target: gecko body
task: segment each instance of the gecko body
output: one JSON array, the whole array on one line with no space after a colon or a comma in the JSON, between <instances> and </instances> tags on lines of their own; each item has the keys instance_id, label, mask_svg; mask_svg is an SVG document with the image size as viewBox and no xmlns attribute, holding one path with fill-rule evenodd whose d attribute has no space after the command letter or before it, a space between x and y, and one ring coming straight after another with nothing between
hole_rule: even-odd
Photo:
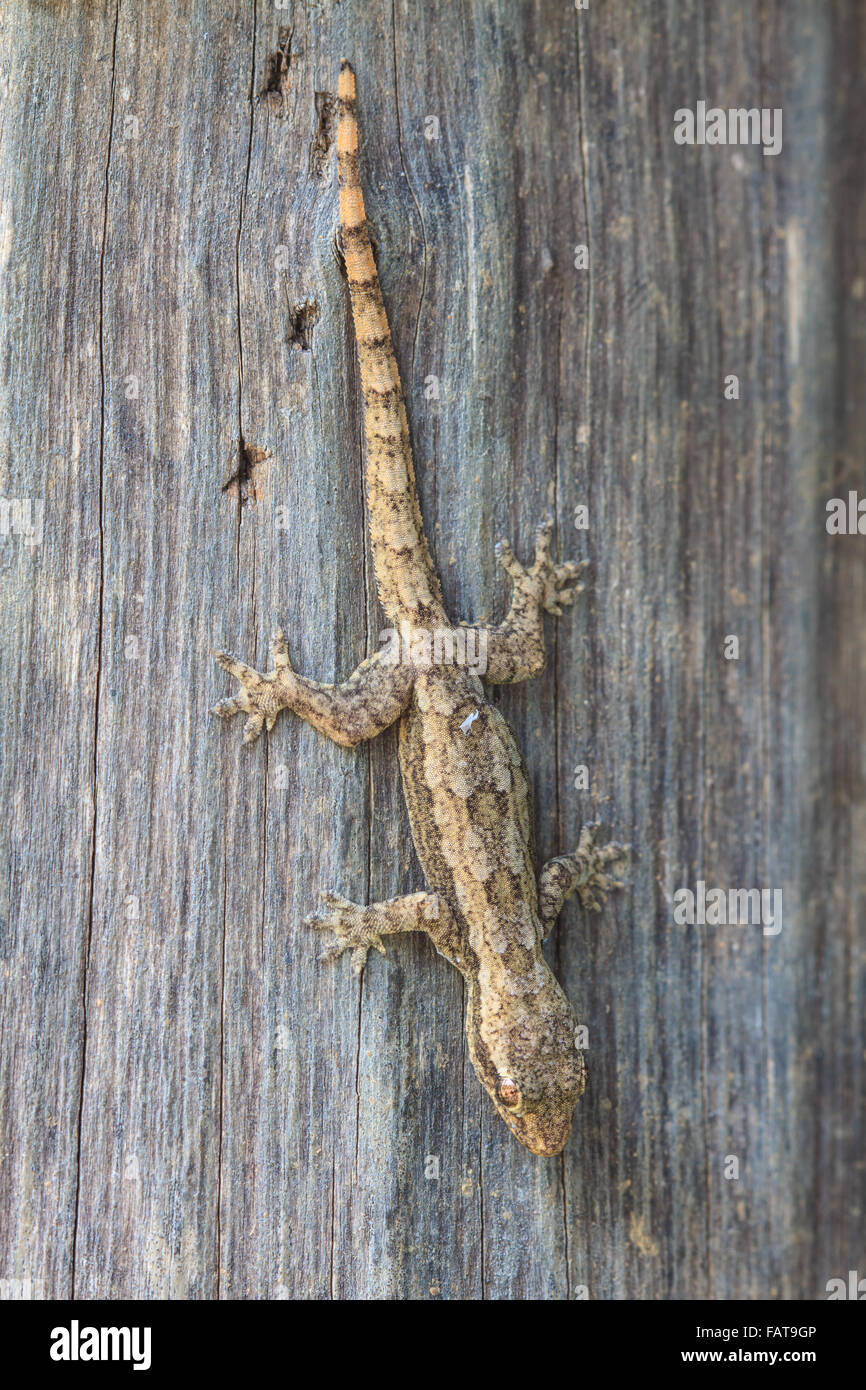
<instances>
[{"instance_id":1,"label":"gecko body","mask_svg":"<svg viewBox=\"0 0 866 1390\"><path fill-rule=\"evenodd\" d=\"M583 826L576 850L535 870L529 781L523 758L509 725L487 699L480 677L465 665L430 661L424 654L396 660L384 650L365 660L347 681L332 686L309 680L292 670L284 636L279 631L272 640L273 670L262 675L228 653L217 654L222 667L241 681L241 693L214 708L221 717L246 712L245 742L252 742L282 709L290 709L337 742L350 748L399 720L399 761L413 839L429 890L363 907L326 892L323 911L307 918L307 925L335 933L331 957L351 949L356 970L362 969L370 949L384 951L383 936L422 930L467 981L466 1034L472 1064L502 1118L525 1146L538 1155L557 1154L566 1144L576 1103L585 1088L586 1068L573 1007L543 957L542 942L567 897L577 892L585 908L600 908L610 889L622 886L613 869L626 852L620 844L596 845L594 827ZM421 632L452 630L423 530L402 389L372 250L360 184L354 72L346 62L340 71L337 143L341 236L354 322L364 402L368 515L379 600L391 624ZM543 613L557 614L580 592L582 564L554 564L550 557L551 521L538 529L534 564L524 569L504 541L496 551L514 586L510 611L502 625L486 630L486 683L521 680L539 673L544 663Z\"/></svg>"}]
</instances>

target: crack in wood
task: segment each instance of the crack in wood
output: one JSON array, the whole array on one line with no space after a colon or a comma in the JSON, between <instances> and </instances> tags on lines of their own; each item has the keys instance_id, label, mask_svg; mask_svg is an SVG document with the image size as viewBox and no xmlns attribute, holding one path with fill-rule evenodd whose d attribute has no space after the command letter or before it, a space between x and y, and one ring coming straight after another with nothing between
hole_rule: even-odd
<instances>
[{"instance_id":1,"label":"crack in wood","mask_svg":"<svg viewBox=\"0 0 866 1390\"><path fill-rule=\"evenodd\" d=\"M290 307L289 312L289 329L287 341L290 346L302 351L308 351L312 350L313 330L320 317L320 309L317 301L308 299Z\"/></svg>"},{"instance_id":2,"label":"crack in wood","mask_svg":"<svg viewBox=\"0 0 866 1390\"><path fill-rule=\"evenodd\" d=\"M288 103L288 94L291 88L292 40L294 29L286 26L279 28L278 37L278 48L266 56L264 84L259 94L261 98L266 100L271 111L276 116L281 117L286 114Z\"/></svg>"},{"instance_id":3,"label":"crack in wood","mask_svg":"<svg viewBox=\"0 0 866 1390\"><path fill-rule=\"evenodd\" d=\"M221 491L240 498L241 503L251 502L254 504L261 499L262 493L253 476L254 470L262 463L271 457L270 452L254 444L249 444L241 437L238 442L238 460L236 469L222 485Z\"/></svg>"},{"instance_id":4,"label":"crack in wood","mask_svg":"<svg viewBox=\"0 0 866 1390\"><path fill-rule=\"evenodd\" d=\"M317 124L310 146L310 172L312 176L320 178L325 177L328 157L335 138L336 130L337 102L333 93L325 91L316 91L314 96Z\"/></svg>"}]
</instances>

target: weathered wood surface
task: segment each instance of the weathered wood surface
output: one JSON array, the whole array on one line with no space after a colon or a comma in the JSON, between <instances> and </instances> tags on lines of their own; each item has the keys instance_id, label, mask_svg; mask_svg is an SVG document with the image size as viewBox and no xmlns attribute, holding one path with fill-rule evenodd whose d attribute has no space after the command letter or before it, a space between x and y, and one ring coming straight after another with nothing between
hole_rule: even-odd
<instances>
[{"instance_id":1,"label":"weathered wood surface","mask_svg":"<svg viewBox=\"0 0 866 1390\"><path fill-rule=\"evenodd\" d=\"M0 1279L34 1280L47 1296L573 1298L822 1297L827 1278L866 1265L864 1230L864 738L866 539L826 536L825 500L864 484L864 11L838 3L599 4L580 14L561 0L344 0L340 3L18 3L8 5L2 33L2 496L44 502L42 544L1 538L3 664ZM555 509L560 547L594 561L584 605L553 628L547 677L494 696L516 727L534 779L540 856L573 847L581 820L598 817L635 848L631 890L589 923L569 904L549 948L590 1032L590 1084L563 1159L538 1160L511 1140L477 1083L464 1051L462 983L424 940L400 940L356 982L348 966L318 965L319 940L297 928L323 886L362 901L421 886L400 794L393 733L350 753L286 717L251 753L206 710L231 688L210 657L223 644L262 664L271 627L282 620L299 670L340 677L377 646L380 621L364 534L358 385L346 292L334 250L337 204L325 98L344 55L357 66L368 208L409 403L424 513L453 614L474 619L506 601L492 545L505 532L525 555L537 519ZM784 108L783 153L675 146L672 112L697 101ZM784 929L674 927L672 893L701 879L712 885L783 889ZM292 313L309 298L320 310L308 349L292 346ZM239 439L271 455L233 490ZM589 533L572 529L577 504L589 505ZM722 399L729 372L740 376L740 401ZM740 660L722 659L728 633L740 636ZM586 763L592 788L575 791L573 768ZM724 1179L725 1155L739 1156L740 1179Z\"/></svg>"}]
</instances>

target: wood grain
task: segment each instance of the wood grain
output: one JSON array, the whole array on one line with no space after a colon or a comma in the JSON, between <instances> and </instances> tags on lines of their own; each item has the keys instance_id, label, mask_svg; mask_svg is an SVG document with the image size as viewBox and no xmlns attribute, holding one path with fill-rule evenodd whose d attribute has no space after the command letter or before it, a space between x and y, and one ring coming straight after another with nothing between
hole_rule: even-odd
<instances>
[{"instance_id":1,"label":"wood grain","mask_svg":"<svg viewBox=\"0 0 866 1390\"><path fill-rule=\"evenodd\" d=\"M0 535L3 731L0 920L0 1295L29 1278L44 1296L195 1298L822 1298L827 1279L865 1266L864 1169L866 539L826 535L825 501L865 487L863 14L841 3L608 3L580 12L558 0L380 0L84 4L17 0L1 29L2 497L44 504L42 544ZM358 74L365 196L408 405L423 511L450 612L467 620L501 614L507 595L492 549L503 533L525 557L538 519L554 511L560 552L594 562L585 602L552 628L546 677L492 696L516 728L533 777L539 858L574 847L582 820L598 818L635 849L630 891L589 922L569 904L548 949L590 1032L590 1082L562 1159L536 1159L509 1137L465 1056L462 983L424 940L402 939L363 973L317 963L320 941L297 927L324 887L364 901L422 887L399 786L394 732L349 753L285 717L251 752L206 712L229 689L210 652L225 645L261 667L271 629L282 622L298 670L340 679L377 646L381 621L365 536L359 385L345 283L334 247L337 205L328 98L344 55ZM783 108L783 152L675 145L672 113L697 102ZM697 883L783 889L784 929L675 927L672 894ZM727 374L739 376L740 400L723 398Z\"/></svg>"}]
</instances>

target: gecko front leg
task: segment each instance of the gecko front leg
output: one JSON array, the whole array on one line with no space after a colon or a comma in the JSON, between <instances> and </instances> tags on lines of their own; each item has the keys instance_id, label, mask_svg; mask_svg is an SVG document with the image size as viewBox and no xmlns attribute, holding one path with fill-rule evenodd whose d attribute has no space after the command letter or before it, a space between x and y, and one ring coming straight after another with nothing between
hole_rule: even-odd
<instances>
[{"instance_id":1,"label":"gecko front leg","mask_svg":"<svg viewBox=\"0 0 866 1390\"><path fill-rule=\"evenodd\" d=\"M248 714L243 740L245 744L255 741L265 726L270 731L280 710L288 708L341 746L349 747L376 736L400 717L409 701L413 684L413 670L408 664L395 663L385 648L363 662L346 682L331 685L313 681L298 675L291 666L286 640L279 630L271 640L272 672L261 674L227 652L215 653L219 664L242 683L238 696L218 702L211 712L227 719L240 711Z\"/></svg>"},{"instance_id":2,"label":"gecko front leg","mask_svg":"<svg viewBox=\"0 0 866 1390\"><path fill-rule=\"evenodd\" d=\"M596 824L587 824L582 828L577 849L573 854L553 858L544 865L538 877L539 908L544 934L548 934L564 903L572 894L577 893L585 910L600 910L609 891L625 887L624 881L615 876L617 861L624 860L628 854L628 847L614 842L599 846L595 845Z\"/></svg>"},{"instance_id":3,"label":"gecko front leg","mask_svg":"<svg viewBox=\"0 0 866 1390\"><path fill-rule=\"evenodd\" d=\"M505 621L498 627L488 630L487 668L482 679L490 683L516 682L537 675L543 667L545 653L543 619L544 611L559 617L563 605L569 605L584 588L579 579L589 562L554 564L549 554L553 521L549 518L537 528L535 558L531 568L525 569L515 557L509 543L502 539L496 546L497 558L510 577L513 587L511 606Z\"/></svg>"},{"instance_id":4,"label":"gecko front leg","mask_svg":"<svg viewBox=\"0 0 866 1390\"><path fill-rule=\"evenodd\" d=\"M352 950L354 968L357 973L363 968L370 948L385 954L382 936L407 932L422 931L428 934L437 950L461 970L467 969L459 928L448 905L437 893L420 892L364 906L352 903L333 893L322 894L327 911L309 916L304 924L314 929L334 931L337 942L323 955L322 959L335 959L347 950Z\"/></svg>"}]
</instances>

